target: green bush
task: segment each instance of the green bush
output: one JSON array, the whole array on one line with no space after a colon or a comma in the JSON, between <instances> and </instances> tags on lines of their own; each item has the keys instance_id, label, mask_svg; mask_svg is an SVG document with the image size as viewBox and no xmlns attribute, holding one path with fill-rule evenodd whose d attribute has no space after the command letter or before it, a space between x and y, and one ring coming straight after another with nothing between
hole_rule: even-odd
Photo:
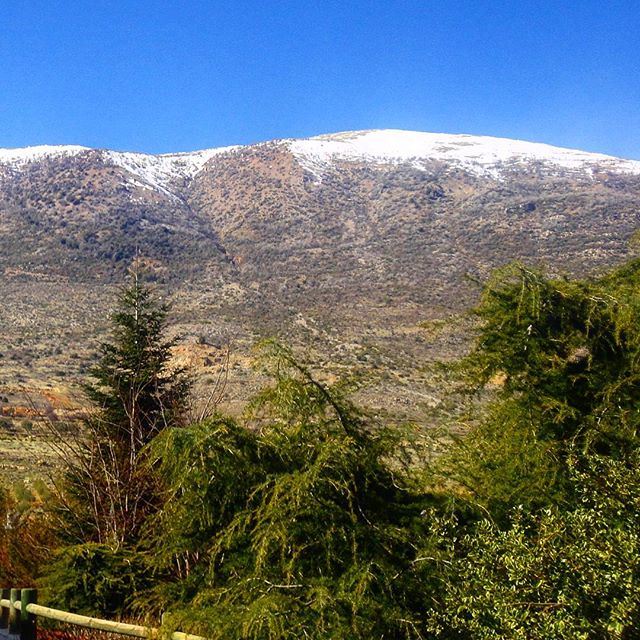
<instances>
[{"instance_id":1,"label":"green bush","mask_svg":"<svg viewBox=\"0 0 640 640\"><path fill-rule=\"evenodd\" d=\"M149 576L139 555L127 549L115 549L107 545L94 543L87 543L78 545L64 547L57 552L47 572L46 578L41 581L47 604L80 614L106 616L110 618L119 618L128 611L132 597L149 586Z\"/></svg>"},{"instance_id":2,"label":"green bush","mask_svg":"<svg viewBox=\"0 0 640 640\"><path fill-rule=\"evenodd\" d=\"M578 499L576 506L567 510L551 507L531 514L518 507L511 513L508 527L502 528L485 518L463 536L451 536L451 523L444 523L442 540L449 540L451 561L441 573L444 597L430 617L430 630L439 638L510 639L544 640L549 639L583 640L604 638L619 640L636 638L640 625L640 456L637 451L627 461L620 461L594 456L570 462L570 468Z\"/></svg>"}]
</instances>

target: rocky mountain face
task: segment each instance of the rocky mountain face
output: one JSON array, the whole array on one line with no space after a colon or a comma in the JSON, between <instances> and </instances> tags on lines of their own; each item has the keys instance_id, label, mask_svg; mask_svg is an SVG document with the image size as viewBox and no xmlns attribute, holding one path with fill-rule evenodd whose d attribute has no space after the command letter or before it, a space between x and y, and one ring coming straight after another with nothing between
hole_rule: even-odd
<instances>
[{"instance_id":1,"label":"rocky mountain face","mask_svg":"<svg viewBox=\"0 0 640 640\"><path fill-rule=\"evenodd\" d=\"M484 277L490 269L515 258L582 275L618 262L626 255L629 238L640 224L640 162L518 141L483 137L384 130L344 133L302 140L280 140L248 146L157 156L73 147L38 147L0 151L0 316L2 327L0 381L10 398L20 386L46 386L83 373L113 297L113 290L137 254L160 287L174 299L174 324L195 345L188 356L213 372L223 344L233 341L240 396L246 391L244 357L247 345L260 335L274 334L312 346L330 363L347 362L395 370L398 376L381 384L405 384L424 361L449 349L447 338L435 338L419 323L458 314L472 303L478 290L465 275ZM401 404L413 406L408 395Z\"/></svg>"}]
</instances>

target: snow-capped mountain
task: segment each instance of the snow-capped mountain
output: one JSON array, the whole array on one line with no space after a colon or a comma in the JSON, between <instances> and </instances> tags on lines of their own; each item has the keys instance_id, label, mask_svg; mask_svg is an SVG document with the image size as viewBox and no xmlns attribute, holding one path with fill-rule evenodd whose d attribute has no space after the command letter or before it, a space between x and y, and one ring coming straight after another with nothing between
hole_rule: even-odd
<instances>
[{"instance_id":1,"label":"snow-capped mountain","mask_svg":"<svg viewBox=\"0 0 640 640\"><path fill-rule=\"evenodd\" d=\"M303 168L317 178L340 163L359 163L407 165L419 170L432 171L435 163L475 175L502 179L510 172L535 166L550 172L585 174L608 172L627 174L640 174L640 161L627 160L601 154L557 147L545 144L485 136L458 135L397 130L373 130L329 134L303 139L287 139L243 147L238 145L190 152L152 155L144 153L97 150L75 145L61 146L37 146L18 149L0 149L0 164L18 169L25 168L28 164L50 159L78 156L94 151L105 163L111 163L124 169L143 185L173 195L176 183L184 186L184 180L190 181L211 161L218 156L251 147L278 146L290 152Z\"/></svg>"},{"instance_id":2,"label":"snow-capped mountain","mask_svg":"<svg viewBox=\"0 0 640 640\"><path fill-rule=\"evenodd\" d=\"M20 148L0 148L0 165L4 165L13 166L19 168L34 162L38 162L46 159L77 155L92 150L88 147L73 145L39 145Z\"/></svg>"},{"instance_id":3,"label":"snow-capped mountain","mask_svg":"<svg viewBox=\"0 0 640 640\"><path fill-rule=\"evenodd\" d=\"M29 164L60 158L86 155L91 153L107 164L111 163L124 169L147 187L170 194L172 185L177 181L190 180L217 154L231 151L237 147L227 147L182 153L162 154L157 155L142 153L92 149L87 147L75 145L53 146L42 145L15 149L0 149L0 166L4 165L18 170L27 168Z\"/></svg>"},{"instance_id":4,"label":"snow-capped mountain","mask_svg":"<svg viewBox=\"0 0 640 640\"><path fill-rule=\"evenodd\" d=\"M461 134L457 135L396 130L375 130L325 135L307 139L286 141L288 148L308 167L313 170L321 169L336 161L395 163L409 163L417 169L429 170L432 162L442 162L479 175L490 175L498 177L506 170L531 163L541 163L550 167L579 171L608 170L625 173L640 173L640 161L624 160L610 156L557 147L549 145L502 138Z\"/></svg>"},{"instance_id":5,"label":"snow-capped mountain","mask_svg":"<svg viewBox=\"0 0 640 640\"><path fill-rule=\"evenodd\" d=\"M387 356L419 360L425 345L416 338L416 322L466 308L478 294L466 275L486 276L490 269L515 258L552 269L584 274L612 265L627 255L630 236L640 227L640 162L534 143L486 137L384 130L343 133L167 155L99 150L76 146L0 149L0 325L7 345L33 341L33 351L82 342L111 301L110 288L120 282L136 254L155 278L180 301L179 331L240 339L265 333L334 332L336 340L354 344L364 338L381 349L390 341ZM50 355L51 367L68 367Z\"/></svg>"}]
</instances>

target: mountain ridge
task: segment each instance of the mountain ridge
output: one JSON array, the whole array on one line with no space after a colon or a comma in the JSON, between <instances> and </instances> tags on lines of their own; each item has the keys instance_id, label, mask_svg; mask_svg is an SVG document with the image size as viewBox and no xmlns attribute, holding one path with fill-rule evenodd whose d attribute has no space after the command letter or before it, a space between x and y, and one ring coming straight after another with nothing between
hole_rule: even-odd
<instances>
[{"instance_id":1,"label":"mountain ridge","mask_svg":"<svg viewBox=\"0 0 640 640\"><path fill-rule=\"evenodd\" d=\"M19 166L51 157L97 152L125 166L127 158L132 165L137 160L145 159L156 162L195 163L199 170L217 155L243 149L268 145L282 145L301 155L333 157L340 159L375 158L410 160L416 158L461 160L471 164L474 160L483 165L497 164L518 157L561 164L566 167L576 167L583 164L609 163L614 170L640 174L640 161L599 153L516 139L481 135L440 133L393 129L372 129L339 132L303 138L284 138L264 141L245 145L234 145L186 151L155 154L135 151L121 151L103 148L93 148L80 145L39 145L16 148L0 148L0 164Z\"/></svg>"},{"instance_id":2,"label":"mountain ridge","mask_svg":"<svg viewBox=\"0 0 640 640\"><path fill-rule=\"evenodd\" d=\"M0 163L0 323L5 330L0 379L14 388L77 375L90 361L90 345L105 324L114 291L136 258L145 265L150 277L176 301L172 318L178 332L211 345L238 344L240 368L252 340L272 333L300 345L313 344L327 360L387 367L398 374L396 381L386 381L378 396L396 395L408 376L419 376L420 363L458 348L461 337L434 338L421 327L424 320L444 320L469 308L478 292L467 276L483 280L492 270L514 258L558 272L587 276L629 257L629 239L640 226L640 162L491 137L376 130L272 141L183 154L152 155L68 147L40 147L40 152L3 153L16 163ZM237 398L247 390L240 384Z\"/></svg>"}]
</instances>

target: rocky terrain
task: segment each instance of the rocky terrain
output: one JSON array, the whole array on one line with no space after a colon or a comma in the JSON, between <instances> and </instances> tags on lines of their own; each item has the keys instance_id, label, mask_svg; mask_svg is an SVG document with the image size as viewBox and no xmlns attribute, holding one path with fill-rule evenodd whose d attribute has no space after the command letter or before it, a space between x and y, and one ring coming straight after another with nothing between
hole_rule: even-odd
<instances>
[{"instance_id":1,"label":"rocky terrain","mask_svg":"<svg viewBox=\"0 0 640 640\"><path fill-rule=\"evenodd\" d=\"M184 338L177 357L194 364L205 387L217 379L227 345L232 345L225 403L238 407L257 382L248 366L250 345L263 335L277 335L312 352L319 363L337 372L360 369L372 378L363 392L366 402L418 419L436 400L423 366L437 357L458 353L470 326L459 314L472 304L478 289L472 280L485 277L491 268L517 258L558 271L594 273L625 258L640 212L640 162L525 142L484 137L383 130L345 133L180 154L157 156L73 147L38 147L0 150L0 397L4 420L28 419L31 404L60 416L75 409L75 386L90 365L117 287L137 254L159 289L173 300L172 327Z\"/></svg>"}]
</instances>

